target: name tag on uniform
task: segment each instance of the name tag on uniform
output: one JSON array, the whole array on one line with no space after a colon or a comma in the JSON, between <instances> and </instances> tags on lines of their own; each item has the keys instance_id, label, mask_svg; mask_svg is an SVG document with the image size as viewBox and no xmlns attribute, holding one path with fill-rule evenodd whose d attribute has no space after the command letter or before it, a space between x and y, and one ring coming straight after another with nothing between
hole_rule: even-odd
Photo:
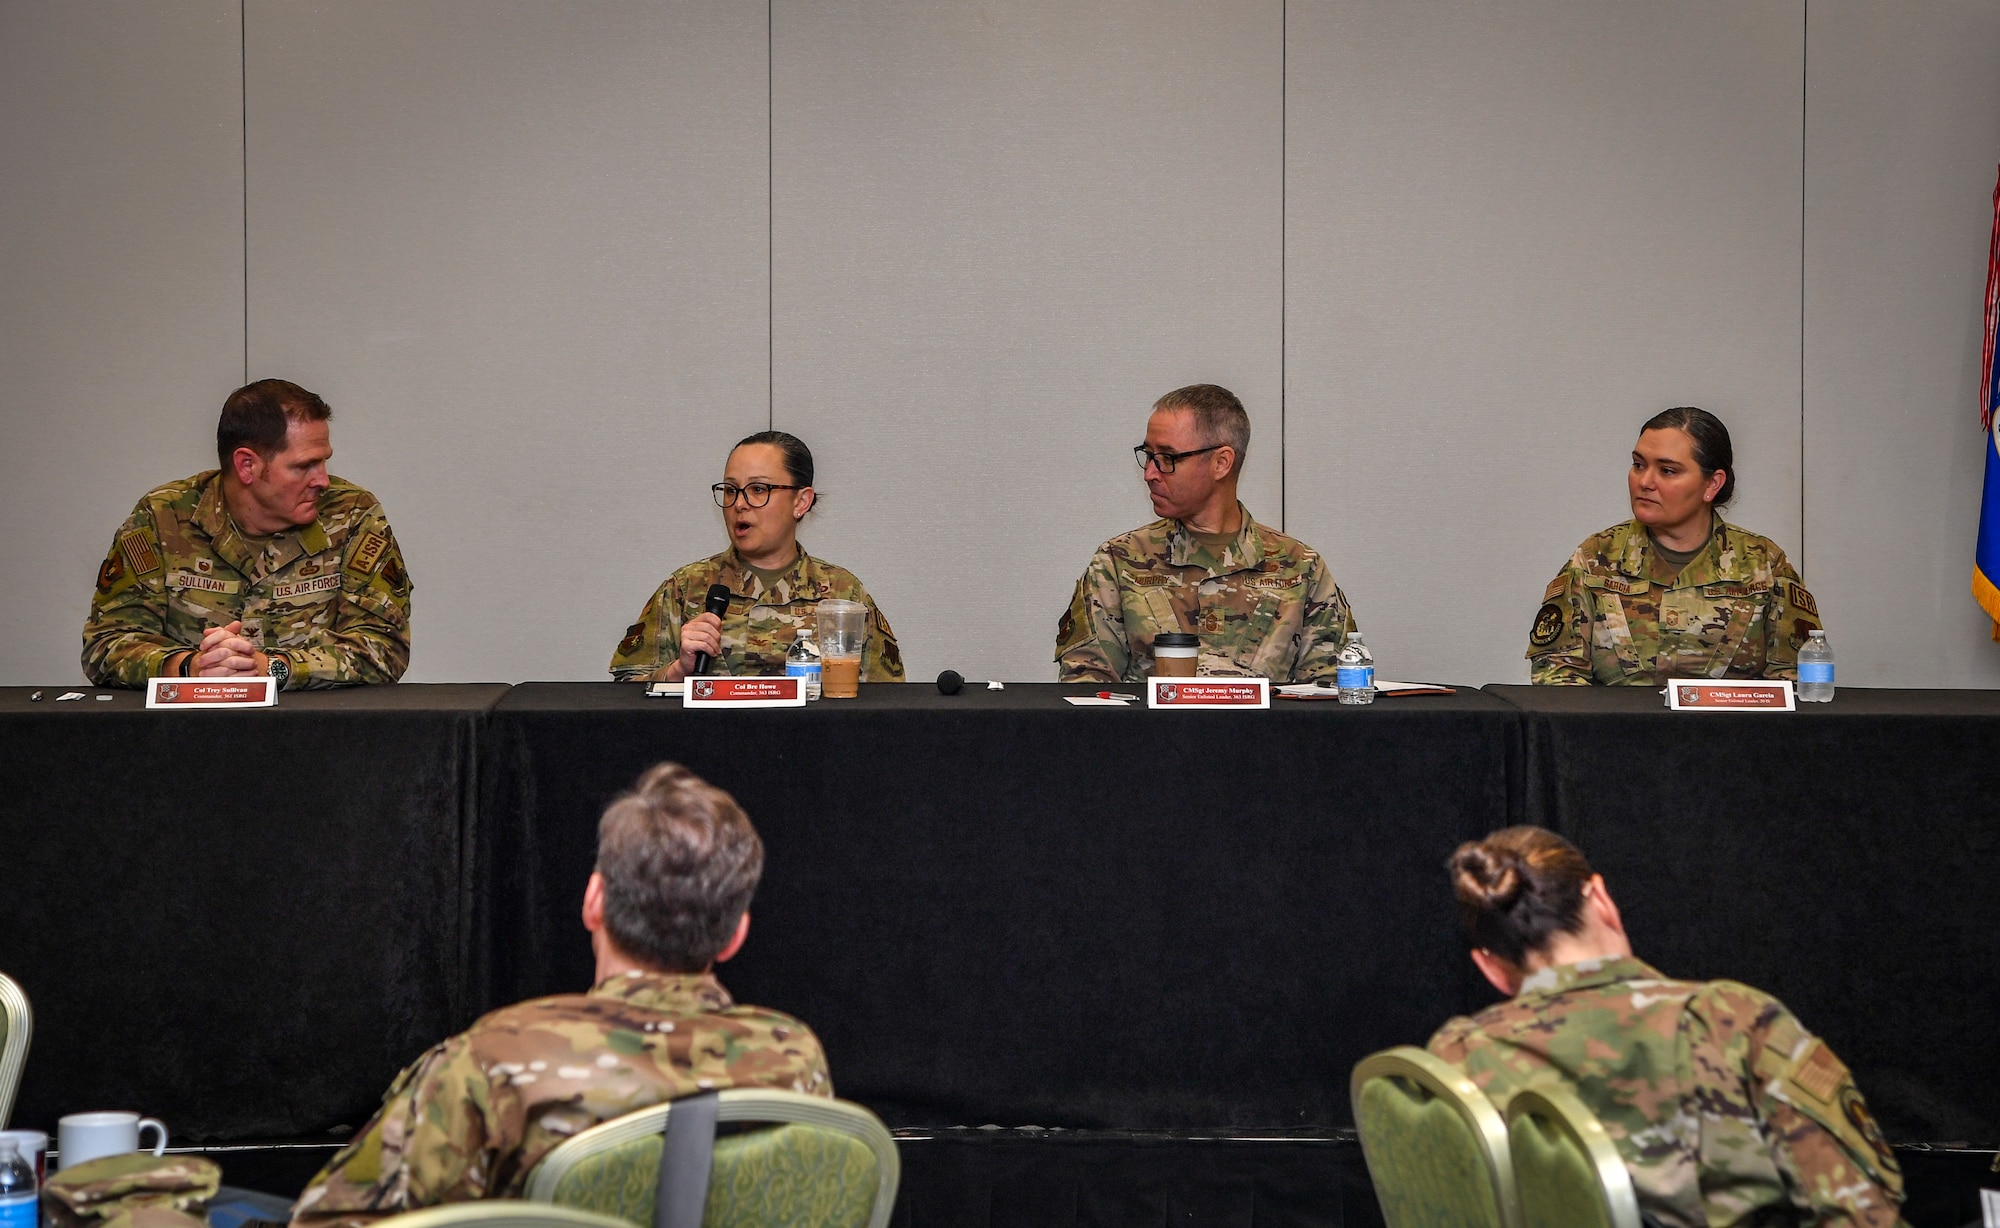
<instances>
[{"instance_id":1,"label":"name tag on uniform","mask_svg":"<svg viewBox=\"0 0 2000 1228\"><path fill-rule=\"evenodd\" d=\"M684 708L704 708L803 707L806 702L803 677L789 676L696 676L686 680L683 695Z\"/></svg>"},{"instance_id":2,"label":"name tag on uniform","mask_svg":"<svg viewBox=\"0 0 2000 1228\"><path fill-rule=\"evenodd\" d=\"M1796 710L1794 687L1789 680L1714 681L1710 680L1673 680L1666 685L1667 705L1672 711L1777 711L1790 712Z\"/></svg>"},{"instance_id":3,"label":"name tag on uniform","mask_svg":"<svg viewBox=\"0 0 2000 1228\"><path fill-rule=\"evenodd\" d=\"M179 709L183 710L274 706L278 687L272 677L259 677L220 679L154 677L149 680L146 707Z\"/></svg>"},{"instance_id":4,"label":"name tag on uniform","mask_svg":"<svg viewBox=\"0 0 2000 1228\"><path fill-rule=\"evenodd\" d=\"M1148 679L1148 707L1154 709L1268 709L1270 705L1270 684L1268 678L1184 678L1153 676Z\"/></svg>"}]
</instances>

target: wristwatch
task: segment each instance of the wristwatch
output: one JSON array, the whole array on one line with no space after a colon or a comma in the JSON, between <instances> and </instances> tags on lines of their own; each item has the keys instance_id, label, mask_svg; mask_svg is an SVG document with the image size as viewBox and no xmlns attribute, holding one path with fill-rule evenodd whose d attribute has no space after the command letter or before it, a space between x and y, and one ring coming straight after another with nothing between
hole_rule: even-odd
<instances>
[{"instance_id":1,"label":"wristwatch","mask_svg":"<svg viewBox=\"0 0 2000 1228\"><path fill-rule=\"evenodd\" d=\"M281 653L268 653L270 675L275 679L278 690L283 691L288 685L291 669L288 661Z\"/></svg>"}]
</instances>

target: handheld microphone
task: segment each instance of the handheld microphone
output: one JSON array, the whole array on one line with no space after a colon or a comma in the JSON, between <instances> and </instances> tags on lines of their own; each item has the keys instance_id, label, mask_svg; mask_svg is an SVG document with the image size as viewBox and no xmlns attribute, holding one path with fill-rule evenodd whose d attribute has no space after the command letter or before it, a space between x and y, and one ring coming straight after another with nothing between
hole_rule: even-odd
<instances>
[{"instance_id":1,"label":"handheld microphone","mask_svg":"<svg viewBox=\"0 0 2000 1228\"><path fill-rule=\"evenodd\" d=\"M958 695L967 682L958 671L947 669L940 673L935 682L940 693L946 695ZM983 685L990 691L1004 690L1004 685L996 681L989 681L983 684L976 683L972 685Z\"/></svg>"},{"instance_id":2,"label":"handheld microphone","mask_svg":"<svg viewBox=\"0 0 2000 1228\"><path fill-rule=\"evenodd\" d=\"M708 589L704 606L705 612L713 614L720 618L726 614L732 595L727 585L718 583ZM698 651L695 657L693 674L698 675L707 674L712 662L710 654L704 651Z\"/></svg>"}]
</instances>

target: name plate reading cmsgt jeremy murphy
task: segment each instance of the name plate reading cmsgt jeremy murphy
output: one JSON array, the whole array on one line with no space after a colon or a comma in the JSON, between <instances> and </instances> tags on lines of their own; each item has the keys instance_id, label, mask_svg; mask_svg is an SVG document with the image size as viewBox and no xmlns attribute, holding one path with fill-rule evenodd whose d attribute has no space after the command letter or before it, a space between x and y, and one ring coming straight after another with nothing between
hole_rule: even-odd
<instances>
[{"instance_id":1,"label":"name plate reading cmsgt jeremy murphy","mask_svg":"<svg viewBox=\"0 0 2000 1228\"><path fill-rule=\"evenodd\" d=\"M1270 705L1270 684L1267 678L1187 678L1154 676L1149 678L1148 707L1155 709L1268 709Z\"/></svg>"},{"instance_id":2,"label":"name plate reading cmsgt jeremy murphy","mask_svg":"<svg viewBox=\"0 0 2000 1228\"><path fill-rule=\"evenodd\" d=\"M682 705L689 708L801 707L805 705L804 678L795 676L695 676L685 682Z\"/></svg>"},{"instance_id":3,"label":"name plate reading cmsgt jeremy murphy","mask_svg":"<svg viewBox=\"0 0 2000 1228\"><path fill-rule=\"evenodd\" d=\"M146 705L148 709L158 708L187 710L274 706L278 687L274 678L267 676L239 678L179 678L155 677L149 680Z\"/></svg>"},{"instance_id":4,"label":"name plate reading cmsgt jeremy murphy","mask_svg":"<svg viewBox=\"0 0 2000 1228\"><path fill-rule=\"evenodd\" d=\"M1734 681L1672 680L1666 690L1669 709L1676 711L1788 712L1796 710L1795 697L1790 680L1740 680Z\"/></svg>"}]
</instances>

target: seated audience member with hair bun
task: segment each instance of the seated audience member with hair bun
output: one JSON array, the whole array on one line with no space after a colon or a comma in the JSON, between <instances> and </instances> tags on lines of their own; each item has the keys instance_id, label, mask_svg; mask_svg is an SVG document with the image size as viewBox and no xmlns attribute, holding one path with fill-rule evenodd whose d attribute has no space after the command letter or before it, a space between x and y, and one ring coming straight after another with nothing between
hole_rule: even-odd
<instances>
[{"instance_id":1,"label":"seated audience member with hair bun","mask_svg":"<svg viewBox=\"0 0 2000 1228\"><path fill-rule=\"evenodd\" d=\"M1816 602L1775 542L1725 522L1718 511L1734 496L1736 481L1730 433L1716 416L1698 407L1676 407L1647 420L1632 451L1627 487L1633 518L1586 539L1547 587L1531 628L1528 656L1533 684L1662 685L1671 678L1797 679L1797 652L1811 631L1822 629Z\"/></svg>"},{"instance_id":2,"label":"seated audience member with hair bun","mask_svg":"<svg viewBox=\"0 0 2000 1228\"><path fill-rule=\"evenodd\" d=\"M1733 981L1699 983L1671 980L1634 957L1616 904L1579 850L1554 832L1516 826L1459 847L1448 864L1475 965L1509 1000L1445 1024L1429 1042L1430 1052L1465 1069L1502 1111L1515 1090L1553 1084L1572 1090L1600 1118L1630 1170L1642 1210L1652 1223L1680 1228L1765 1225L1899 1225L1903 1195L1900 1169L1845 1065L1776 999Z\"/></svg>"},{"instance_id":3,"label":"seated audience member with hair bun","mask_svg":"<svg viewBox=\"0 0 2000 1228\"><path fill-rule=\"evenodd\" d=\"M761 875L765 850L749 819L732 797L676 763L662 763L643 774L633 790L611 801L599 823L597 864L584 890L581 915L597 962L590 992L535 999L494 1011L418 1058L391 1086L377 1115L322 1169L294 1208L294 1228L355 1228L387 1215L446 1203L521 1196L531 1169L555 1146L599 1122L701 1091L750 1085L832 1097L826 1059L817 1037L800 1021L777 1011L735 1004L712 970L740 950L749 931L749 904Z\"/></svg>"}]
</instances>

